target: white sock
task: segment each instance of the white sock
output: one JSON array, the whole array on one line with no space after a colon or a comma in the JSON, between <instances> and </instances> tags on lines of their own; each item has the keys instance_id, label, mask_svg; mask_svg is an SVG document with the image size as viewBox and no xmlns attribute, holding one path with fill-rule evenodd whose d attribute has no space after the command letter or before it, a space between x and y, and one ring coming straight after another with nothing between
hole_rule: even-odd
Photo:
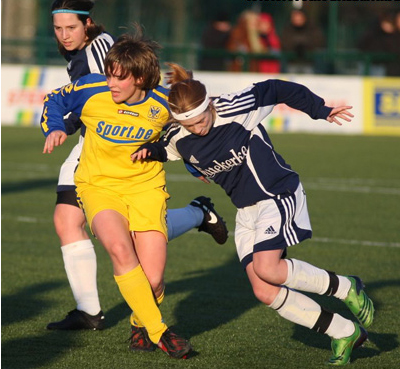
<instances>
[{"instance_id":1,"label":"white sock","mask_svg":"<svg viewBox=\"0 0 400 369\"><path fill-rule=\"evenodd\" d=\"M168 209L167 214L168 237L169 241L185 233L193 228L199 227L203 221L204 217L203 211L199 208L194 206L189 205L184 208L174 209Z\"/></svg>"},{"instance_id":2,"label":"white sock","mask_svg":"<svg viewBox=\"0 0 400 369\"><path fill-rule=\"evenodd\" d=\"M329 336L336 339L341 338L348 337L354 333L355 329L354 323L350 320L346 319L340 315L335 313L333 317L332 321L325 333Z\"/></svg>"},{"instance_id":3,"label":"white sock","mask_svg":"<svg viewBox=\"0 0 400 369\"><path fill-rule=\"evenodd\" d=\"M286 281L282 284L293 289L308 292L316 293L322 295L327 291L329 285L330 279L329 275L327 271L316 267L306 262L294 259L285 259L288 269L288 275Z\"/></svg>"},{"instance_id":4,"label":"white sock","mask_svg":"<svg viewBox=\"0 0 400 369\"><path fill-rule=\"evenodd\" d=\"M282 284L288 287L302 291L316 293L322 295L332 288L331 278L337 280L333 283L337 289L332 295L342 300L346 298L351 285L351 283L349 279L343 276L339 276L334 273L318 268L306 262L295 259L285 259L288 269L288 275L286 281Z\"/></svg>"},{"instance_id":5,"label":"white sock","mask_svg":"<svg viewBox=\"0 0 400 369\"><path fill-rule=\"evenodd\" d=\"M97 284L97 267L96 256L93 243L89 240L82 240L62 246L61 248L63 256L65 268L70 285L72 291L77 304L77 309L92 315L98 314L101 309L98 295Z\"/></svg>"},{"instance_id":6,"label":"white sock","mask_svg":"<svg viewBox=\"0 0 400 369\"><path fill-rule=\"evenodd\" d=\"M347 296L351 286L351 283L349 279L343 276L339 276L341 275L337 276L339 280L339 286L337 292L332 296L334 296L342 300L344 300Z\"/></svg>"},{"instance_id":7,"label":"white sock","mask_svg":"<svg viewBox=\"0 0 400 369\"><path fill-rule=\"evenodd\" d=\"M320 305L310 298L305 295L293 290L284 287L283 286L270 307L276 310L280 316L292 322L306 327L312 329L317 321L321 313L321 309Z\"/></svg>"},{"instance_id":8,"label":"white sock","mask_svg":"<svg viewBox=\"0 0 400 369\"><path fill-rule=\"evenodd\" d=\"M353 334L355 329L354 323L350 320L344 318L338 314L329 312L324 309L322 309L320 305L305 295L293 290L283 287L280 291L270 307L276 310L280 316L292 322L327 335L333 338L340 338L347 337Z\"/></svg>"}]
</instances>

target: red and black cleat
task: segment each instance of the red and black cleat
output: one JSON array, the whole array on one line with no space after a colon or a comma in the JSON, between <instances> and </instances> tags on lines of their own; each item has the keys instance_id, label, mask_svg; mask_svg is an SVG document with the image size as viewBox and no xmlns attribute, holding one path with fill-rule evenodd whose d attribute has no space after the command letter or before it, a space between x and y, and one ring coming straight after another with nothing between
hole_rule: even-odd
<instances>
[{"instance_id":1,"label":"red and black cleat","mask_svg":"<svg viewBox=\"0 0 400 369\"><path fill-rule=\"evenodd\" d=\"M156 349L156 345L151 341L145 328L143 327L139 327L131 325L131 333L132 331L131 337L127 340L130 341L129 348L132 351L141 351L150 352L155 350Z\"/></svg>"},{"instance_id":2,"label":"red and black cleat","mask_svg":"<svg viewBox=\"0 0 400 369\"><path fill-rule=\"evenodd\" d=\"M188 355L192 350L192 347L189 341L179 336L174 333L168 328L162 335L158 344L159 348L170 356L177 359L187 359Z\"/></svg>"}]
</instances>

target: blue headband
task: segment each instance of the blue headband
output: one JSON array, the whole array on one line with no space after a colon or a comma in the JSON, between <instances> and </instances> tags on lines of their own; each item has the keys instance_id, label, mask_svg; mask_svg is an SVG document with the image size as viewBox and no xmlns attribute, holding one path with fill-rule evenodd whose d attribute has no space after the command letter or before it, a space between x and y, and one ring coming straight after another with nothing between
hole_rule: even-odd
<instances>
[{"instance_id":1,"label":"blue headband","mask_svg":"<svg viewBox=\"0 0 400 369\"><path fill-rule=\"evenodd\" d=\"M67 9L58 9L58 10L51 11L53 15L59 13L70 13L77 14L88 15L91 13L88 11L73 10Z\"/></svg>"}]
</instances>

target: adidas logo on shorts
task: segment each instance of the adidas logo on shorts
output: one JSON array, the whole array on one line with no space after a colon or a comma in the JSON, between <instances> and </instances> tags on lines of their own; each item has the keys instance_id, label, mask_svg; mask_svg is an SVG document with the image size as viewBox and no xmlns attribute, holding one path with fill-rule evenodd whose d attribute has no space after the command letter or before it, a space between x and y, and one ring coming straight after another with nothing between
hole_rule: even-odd
<instances>
[{"instance_id":1,"label":"adidas logo on shorts","mask_svg":"<svg viewBox=\"0 0 400 369\"><path fill-rule=\"evenodd\" d=\"M275 234L277 233L273 227L274 226L271 226L267 228L264 233L267 234Z\"/></svg>"}]
</instances>

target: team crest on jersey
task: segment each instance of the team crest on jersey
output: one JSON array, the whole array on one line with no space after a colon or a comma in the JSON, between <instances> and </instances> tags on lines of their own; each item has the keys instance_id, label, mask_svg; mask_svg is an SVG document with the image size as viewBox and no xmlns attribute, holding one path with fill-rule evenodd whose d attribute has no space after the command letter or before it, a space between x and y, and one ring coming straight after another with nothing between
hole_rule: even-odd
<instances>
[{"instance_id":1,"label":"team crest on jersey","mask_svg":"<svg viewBox=\"0 0 400 369\"><path fill-rule=\"evenodd\" d=\"M118 114L122 114L129 115L137 117L139 116L139 113L134 112L126 110L120 109L118 109Z\"/></svg>"},{"instance_id":2,"label":"team crest on jersey","mask_svg":"<svg viewBox=\"0 0 400 369\"><path fill-rule=\"evenodd\" d=\"M149 112L148 113L148 117L152 119L158 119L162 108L154 106L150 106Z\"/></svg>"}]
</instances>

